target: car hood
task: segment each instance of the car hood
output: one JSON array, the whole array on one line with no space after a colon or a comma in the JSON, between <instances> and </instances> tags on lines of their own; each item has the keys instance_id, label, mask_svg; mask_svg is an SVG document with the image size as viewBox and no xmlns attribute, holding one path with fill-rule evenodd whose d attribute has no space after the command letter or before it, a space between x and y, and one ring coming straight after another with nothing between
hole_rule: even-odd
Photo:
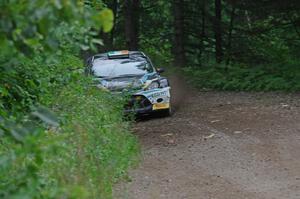
<instances>
[{"instance_id":1,"label":"car hood","mask_svg":"<svg viewBox=\"0 0 300 199\"><path fill-rule=\"evenodd\" d=\"M120 91L132 89L136 89L141 88L143 84L141 80L141 77L137 76L138 77L127 77L108 79L104 79L100 81L100 85L105 88L111 91Z\"/></svg>"},{"instance_id":2,"label":"car hood","mask_svg":"<svg viewBox=\"0 0 300 199\"><path fill-rule=\"evenodd\" d=\"M140 75L136 75L108 78L98 78L96 79L98 87L103 88L110 91L125 91L138 90L142 89L145 84L147 81L153 79L158 75L154 73L150 73L148 74Z\"/></svg>"}]
</instances>

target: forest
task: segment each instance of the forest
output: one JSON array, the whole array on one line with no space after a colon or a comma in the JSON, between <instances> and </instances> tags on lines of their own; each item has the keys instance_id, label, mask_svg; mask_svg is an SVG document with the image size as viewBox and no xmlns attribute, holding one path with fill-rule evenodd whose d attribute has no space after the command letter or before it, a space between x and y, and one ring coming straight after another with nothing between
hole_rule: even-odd
<instances>
[{"instance_id":1,"label":"forest","mask_svg":"<svg viewBox=\"0 0 300 199\"><path fill-rule=\"evenodd\" d=\"M235 0L201 0L197 1L189 0L157 1L105 1L106 5L115 13L114 27L110 33L101 35L105 44L103 50L124 48L125 49L140 49L152 55L159 63L182 67L186 74L197 87L203 88L225 90L250 90L257 91L280 90L295 91L299 90L299 41L300 37L299 2L295 0L280 1L276 0L243 0L239 1Z\"/></svg>"},{"instance_id":2,"label":"forest","mask_svg":"<svg viewBox=\"0 0 300 199\"><path fill-rule=\"evenodd\" d=\"M295 92L300 90L300 2L295 0L173 0L169 1L161 0L55 0L51 1L41 0L1 0L0 5L0 174L0 198L111 198L113 186L120 178L126 176L126 171L139 161L139 145L137 139L131 132L131 122L123 119L122 110L124 99L117 99L109 93L101 92L90 85L92 80L84 75L85 58L93 54L122 49L139 50L148 54L157 66L179 71L190 84L202 90L261 91Z\"/></svg>"}]
</instances>

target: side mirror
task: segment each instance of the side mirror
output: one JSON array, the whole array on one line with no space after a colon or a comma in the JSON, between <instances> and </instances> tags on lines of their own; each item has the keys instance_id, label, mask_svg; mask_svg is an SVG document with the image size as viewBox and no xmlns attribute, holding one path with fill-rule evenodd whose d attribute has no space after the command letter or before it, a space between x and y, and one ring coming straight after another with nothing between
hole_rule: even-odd
<instances>
[{"instance_id":1,"label":"side mirror","mask_svg":"<svg viewBox=\"0 0 300 199\"><path fill-rule=\"evenodd\" d=\"M88 60L87 58L85 62L86 66L90 66L92 63L92 58L94 57L89 57Z\"/></svg>"},{"instance_id":2,"label":"side mirror","mask_svg":"<svg viewBox=\"0 0 300 199\"><path fill-rule=\"evenodd\" d=\"M157 68L157 72L160 73L166 72L165 71L165 69L163 68Z\"/></svg>"}]
</instances>

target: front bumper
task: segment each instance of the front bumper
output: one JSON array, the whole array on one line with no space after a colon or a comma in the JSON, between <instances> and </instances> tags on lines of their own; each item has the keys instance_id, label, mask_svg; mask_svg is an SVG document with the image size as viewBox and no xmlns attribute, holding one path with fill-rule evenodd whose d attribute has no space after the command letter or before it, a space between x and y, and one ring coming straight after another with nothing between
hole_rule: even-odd
<instances>
[{"instance_id":1,"label":"front bumper","mask_svg":"<svg viewBox=\"0 0 300 199\"><path fill-rule=\"evenodd\" d=\"M165 110L170 108L170 87L167 87L163 88L159 88L146 91L141 91L134 94L132 96L125 108L124 112L127 114L131 113L138 114L150 114L158 111Z\"/></svg>"}]
</instances>

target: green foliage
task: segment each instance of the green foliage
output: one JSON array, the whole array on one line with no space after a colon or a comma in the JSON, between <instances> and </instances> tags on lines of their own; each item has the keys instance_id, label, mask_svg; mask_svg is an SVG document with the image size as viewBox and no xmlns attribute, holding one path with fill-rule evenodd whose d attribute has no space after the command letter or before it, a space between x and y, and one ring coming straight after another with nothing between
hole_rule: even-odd
<instances>
[{"instance_id":1,"label":"green foliage","mask_svg":"<svg viewBox=\"0 0 300 199\"><path fill-rule=\"evenodd\" d=\"M63 53L71 52L76 55L81 50L96 49L95 44L101 43L101 41L93 37L97 35L97 29L103 28L108 32L112 25L112 14L110 10L97 8L97 10L90 6L85 6L84 2L79 0L65 1L61 0L53 1L35 0L33 1L26 1L21 4L17 1L5 1L1 2L0 7L2 11L0 14L0 44L1 48L0 55L0 68L1 72L0 77L1 106L11 114L28 110L27 108L37 101L40 95L47 91L49 87L61 83L69 78L66 70L72 70L72 65L66 67L62 60L55 60ZM51 67L55 64L61 62L61 69ZM49 86L45 87L45 82L48 82Z\"/></svg>"},{"instance_id":2,"label":"green foliage","mask_svg":"<svg viewBox=\"0 0 300 199\"><path fill-rule=\"evenodd\" d=\"M239 91L271 91L275 90L284 91L300 91L300 71L298 67L299 62L295 62L293 66L291 63L289 65L267 66L262 65L262 66L251 67L240 65L233 65L229 66L221 65L209 65L202 67L189 67L182 69L187 76L189 81L196 86L202 89L232 90Z\"/></svg>"},{"instance_id":3,"label":"green foliage","mask_svg":"<svg viewBox=\"0 0 300 199\"><path fill-rule=\"evenodd\" d=\"M172 38L169 37L172 35L172 22L171 7L171 3L168 1L157 0L159 1L142 1L142 9L144 9L140 16L142 23L140 23L141 29L139 37L139 42L142 50L146 52L150 55L153 61L159 63L163 62L165 64L170 62L172 57L171 55L172 43Z\"/></svg>"},{"instance_id":4,"label":"green foliage","mask_svg":"<svg viewBox=\"0 0 300 199\"><path fill-rule=\"evenodd\" d=\"M0 198L110 198L112 185L126 170L134 161L137 151L137 144L135 139L129 132L129 124L122 121L122 99L117 98L92 87L90 80L83 76L83 70L82 61L79 57L80 51L94 49L103 42L97 37L99 30L108 31L112 28L113 12L104 8L101 1L64 0L46 1L42 0L22 1L8 1L4 0L0 4L0 98Z\"/></svg>"},{"instance_id":5,"label":"green foliage","mask_svg":"<svg viewBox=\"0 0 300 199\"><path fill-rule=\"evenodd\" d=\"M23 123L5 120L1 120L1 133L0 156L0 174L1 178L0 185L0 196L6 198L56 198L60 197L75 198L111 198L113 183L126 172L127 167L135 162L138 150L136 140L129 132L129 124L122 121L123 99L102 91L92 86L91 82L82 75L82 70L76 70L70 71L63 67L72 62L74 68L82 66L79 60L73 56L65 54L61 58L56 58L57 64L51 65L54 69L53 75L63 73L56 78L62 78L66 71L70 73L68 78L51 85L46 94L41 96L39 101L52 107L62 124L57 128L57 119L45 108L35 108L29 116L22 119ZM46 131L43 124L39 122L34 118L40 119L50 125ZM42 82L43 87L47 88Z\"/></svg>"},{"instance_id":6,"label":"green foliage","mask_svg":"<svg viewBox=\"0 0 300 199\"><path fill-rule=\"evenodd\" d=\"M41 128L29 133L20 142L16 142L12 137L3 137L0 146L0 160L1 164L0 171L1 178L0 189L0 196L6 198L111 198L112 186L115 181L126 172L126 170L134 161L138 151L136 140L129 132L129 124L122 121L122 100L91 86L90 82L80 75L78 80L61 89L61 90L52 103L53 109L63 122L59 128L52 127L45 131ZM34 112L34 115L41 115L41 119L48 121L52 121L47 113L45 114L43 109Z\"/></svg>"},{"instance_id":7,"label":"green foliage","mask_svg":"<svg viewBox=\"0 0 300 199\"><path fill-rule=\"evenodd\" d=\"M123 122L122 118L123 104L122 98L102 91L96 88L91 88L91 84L83 81L79 81L62 90L61 94L54 101L54 109L61 113L65 119L65 123L61 130L68 135L66 144L70 146L68 156L69 161L63 161L59 170L61 179L64 179L66 185L80 186L84 187L89 195L87 198L108 198L111 193L112 185L118 177L122 176L130 164L132 159L137 155L137 147L135 138L129 132L129 124Z\"/></svg>"}]
</instances>

